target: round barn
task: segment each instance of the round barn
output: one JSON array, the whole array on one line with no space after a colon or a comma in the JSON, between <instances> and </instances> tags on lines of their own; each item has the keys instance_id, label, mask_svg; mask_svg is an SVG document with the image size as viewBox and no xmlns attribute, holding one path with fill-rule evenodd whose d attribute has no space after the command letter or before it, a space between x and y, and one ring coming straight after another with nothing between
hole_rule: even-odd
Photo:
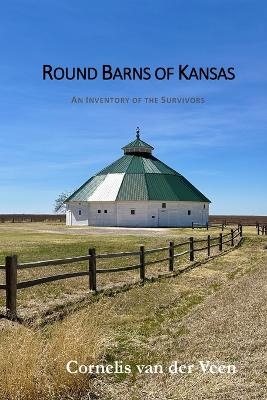
<instances>
[{"instance_id":1,"label":"round barn","mask_svg":"<svg viewBox=\"0 0 267 400\"><path fill-rule=\"evenodd\" d=\"M140 131L137 127L136 139L122 148L124 155L113 163L103 169L87 181L66 200L67 209L66 218L67 225L109 226L128 227L174 227L191 226L192 222L204 225L208 222L210 200L206 197L185 178L177 172L152 155L153 147L140 139Z\"/></svg>"}]
</instances>

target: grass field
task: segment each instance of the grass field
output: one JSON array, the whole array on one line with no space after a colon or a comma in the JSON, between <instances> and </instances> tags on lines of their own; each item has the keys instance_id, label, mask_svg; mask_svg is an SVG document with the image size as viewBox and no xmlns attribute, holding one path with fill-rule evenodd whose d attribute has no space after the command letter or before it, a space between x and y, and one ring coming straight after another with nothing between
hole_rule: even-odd
<instances>
[{"instance_id":1,"label":"grass field","mask_svg":"<svg viewBox=\"0 0 267 400\"><path fill-rule=\"evenodd\" d=\"M148 249L168 246L170 241L177 243L185 242L191 236L207 238L207 229L186 229L142 230L141 237L138 230L108 228L109 233L112 229L112 234L107 234L105 228L67 228L63 225L57 224L32 223L12 224L1 225L0 236L0 264L4 264L6 254L17 254L19 262L23 262L70 257L88 254L89 247L95 247L97 254L102 253L129 251L137 251L142 243ZM27 318L39 317L41 313L49 313L56 308L61 308L68 303L76 303L88 297L88 276L80 278L74 278L40 285L18 291L18 307L20 317ZM78 263L60 266L41 267L21 270L18 271L18 281L26 280L68 272L89 270L87 261ZM120 287L125 284L133 284L139 282L139 271L130 271L121 273L97 275L97 289L107 290L114 287ZM98 260L97 267L106 269L139 264L139 255L120 258ZM155 278L168 271L168 261L146 267L146 277ZM175 269L184 268L188 263L189 256L185 255L175 261ZM146 261L167 257L168 249L159 253L146 255ZM0 310L4 314L4 291L0 297ZM213 229L208 233L217 238L220 230ZM4 283L5 275L3 269L0 273L0 283ZM206 256L206 252L199 252L196 259L202 259ZM179 253L188 249L188 244L178 249ZM219 249L213 248L211 253L216 254Z\"/></svg>"},{"instance_id":2,"label":"grass field","mask_svg":"<svg viewBox=\"0 0 267 400\"><path fill-rule=\"evenodd\" d=\"M0 398L13 400L100 399L160 399L264 399L267 366L264 356L266 349L266 293L267 237L257 237L255 228L244 228L245 240L240 247L220 257L214 258L201 266L169 279L163 279L110 296L101 296L95 301L84 302L76 312L66 316L64 320L42 325L37 321L27 326L0 319ZM68 232L61 225L27 224L6 224L0 228L1 247L1 264L6 254L17 253L21 262L86 254L89 247L96 247L98 252L136 250L141 243L148 248L163 247L171 240L178 241L192 236L192 229L164 230L162 234L152 231L150 236L126 235L121 232L113 235L97 234L77 230ZM26 316L31 311L36 314L42 310L53 306L60 297L62 303L76 295L78 299L84 298L89 284L81 278L69 279L68 284L52 283L26 290L18 298ZM157 364L168 366L173 360L187 364L196 363L200 360L235 364L238 372L234 375L224 374L205 374L198 371L192 374L139 374L136 364ZM68 374L65 367L68 360L76 360L81 364L114 364L116 360L131 366L131 374ZM206 230L194 230L193 236L203 237L207 235ZM209 234L216 235L220 232L212 230ZM101 282L104 287L109 282Z\"/></svg>"}]
</instances>

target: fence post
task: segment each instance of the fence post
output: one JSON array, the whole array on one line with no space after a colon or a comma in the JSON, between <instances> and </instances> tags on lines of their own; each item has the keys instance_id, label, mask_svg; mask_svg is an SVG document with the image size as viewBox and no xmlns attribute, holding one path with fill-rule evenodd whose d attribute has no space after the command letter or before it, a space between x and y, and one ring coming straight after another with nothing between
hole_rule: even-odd
<instances>
[{"instance_id":1,"label":"fence post","mask_svg":"<svg viewBox=\"0 0 267 400\"><path fill-rule=\"evenodd\" d=\"M141 245L140 248L140 279L143 283L145 280L145 249L143 245Z\"/></svg>"},{"instance_id":2,"label":"fence post","mask_svg":"<svg viewBox=\"0 0 267 400\"><path fill-rule=\"evenodd\" d=\"M243 235L242 228L242 224L240 224L239 228L240 226L240 237L241 239Z\"/></svg>"},{"instance_id":3,"label":"fence post","mask_svg":"<svg viewBox=\"0 0 267 400\"><path fill-rule=\"evenodd\" d=\"M17 318L16 306L17 298L17 258L16 254L11 256L7 256L5 260L6 278L6 306L7 318L11 320L16 320Z\"/></svg>"},{"instance_id":4,"label":"fence post","mask_svg":"<svg viewBox=\"0 0 267 400\"><path fill-rule=\"evenodd\" d=\"M171 241L170 243L169 252L169 270L171 273L174 269L174 242Z\"/></svg>"},{"instance_id":5,"label":"fence post","mask_svg":"<svg viewBox=\"0 0 267 400\"><path fill-rule=\"evenodd\" d=\"M194 261L194 238L192 237L190 237L189 250L190 257L190 261Z\"/></svg>"},{"instance_id":6,"label":"fence post","mask_svg":"<svg viewBox=\"0 0 267 400\"><path fill-rule=\"evenodd\" d=\"M210 235L208 235L207 240L207 245L208 253L208 257L210 257L210 251L211 247L209 246L211 246Z\"/></svg>"},{"instance_id":7,"label":"fence post","mask_svg":"<svg viewBox=\"0 0 267 400\"><path fill-rule=\"evenodd\" d=\"M231 246L234 246L234 232L232 228L231 231Z\"/></svg>"},{"instance_id":8,"label":"fence post","mask_svg":"<svg viewBox=\"0 0 267 400\"><path fill-rule=\"evenodd\" d=\"M89 248L89 286L89 290L92 292L96 292L96 259L95 248Z\"/></svg>"},{"instance_id":9,"label":"fence post","mask_svg":"<svg viewBox=\"0 0 267 400\"><path fill-rule=\"evenodd\" d=\"M219 235L219 251L222 251L223 245L223 236L221 232Z\"/></svg>"},{"instance_id":10,"label":"fence post","mask_svg":"<svg viewBox=\"0 0 267 400\"><path fill-rule=\"evenodd\" d=\"M192 220L192 229L194 229L194 222Z\"/></svg>"},{"instance_id":11,"label":"fence post","mask_svg":"<svg viewBox=\"0 0 267 400\"><path fill-rule=\"evenodd\" d=\"M209 225L207 221L206 226L206 230L209 230Z\"/></svg>"},{"instance_id":12,"label":"fence post","mask_svg":"<svg viewBox=\"0 0 267 400\"><path fill-rule=\"evenodd\" d=\"M223 232L224 229L224 224L223 222L221 228Z\"/></svg>"}]
</instances>

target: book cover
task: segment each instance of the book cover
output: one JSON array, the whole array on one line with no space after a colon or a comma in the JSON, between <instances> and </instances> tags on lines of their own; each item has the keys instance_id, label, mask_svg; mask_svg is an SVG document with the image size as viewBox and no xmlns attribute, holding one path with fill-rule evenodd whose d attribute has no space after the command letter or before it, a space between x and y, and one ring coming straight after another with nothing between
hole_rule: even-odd
<instances>
[{"instance_id":1,"label":"book cover","mask_svg":"<svg viewBox=\"0 0 267 400\"><path fill-rule=\"evenodd\" d=\"M248 0L226 1L115 1L90 2L14 0L1 5L0 41L1 45L0 82L1 91L0 128L1 157L0 172L0 398L4 400L122 399L127 400L217 400L261 400L266 398L266 266L267 258L266 167L266 3Z\"/></svg>"}]
</instances>

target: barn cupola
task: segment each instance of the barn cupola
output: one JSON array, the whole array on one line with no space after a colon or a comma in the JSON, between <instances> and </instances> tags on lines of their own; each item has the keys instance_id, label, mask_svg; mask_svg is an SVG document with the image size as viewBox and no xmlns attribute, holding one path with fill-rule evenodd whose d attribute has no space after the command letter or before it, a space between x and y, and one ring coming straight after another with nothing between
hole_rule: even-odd
<instances>
[{"instance_id":1,"label":"barn cupola","mask_svg":"<svg viewBox=\"0 0 267 400\"><path fill-rule=\"evenodd\" d=\"M145 142L140 139L140 131L139 127L137 127L136 132L136 139L128 144L122 148L124 150L124 154L133 155L137 155L152 154L152 150L154 150L154 148Z\"/></svg>"}]
</instances>

